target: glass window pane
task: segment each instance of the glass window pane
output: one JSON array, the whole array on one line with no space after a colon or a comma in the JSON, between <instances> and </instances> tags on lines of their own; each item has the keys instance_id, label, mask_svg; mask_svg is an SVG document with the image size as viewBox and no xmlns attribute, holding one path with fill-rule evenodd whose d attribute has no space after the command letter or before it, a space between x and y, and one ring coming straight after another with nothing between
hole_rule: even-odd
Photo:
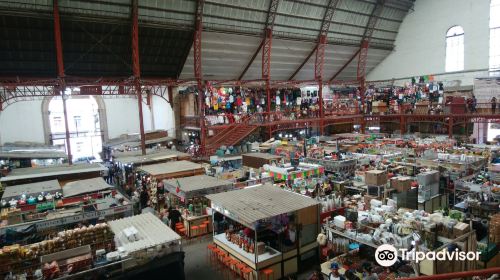
<instances>
[{"instance_id":1,"label":"glass window pane","mask_svg":"<svg viewBox=\"0 0 500 280\"><path fill-rule=\"evenodd\" d=\"M448 30L446 40L446 47L445 70L446 72L455 71L460 71L464 69L464 35L463 28L459 26L454 26Z\"/></svg>"}]
</instances>

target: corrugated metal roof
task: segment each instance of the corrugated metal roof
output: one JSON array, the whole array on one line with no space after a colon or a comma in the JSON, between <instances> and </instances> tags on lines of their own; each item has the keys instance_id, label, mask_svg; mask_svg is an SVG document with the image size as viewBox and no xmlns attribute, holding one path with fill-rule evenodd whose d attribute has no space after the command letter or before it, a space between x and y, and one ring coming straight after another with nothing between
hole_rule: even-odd
<instances>
[{"instance_id":1,"label":"corrugated metal roof","mask_svg":"<svg viewBox=\"0 0 500 280\"><path fill-rule=\"evenodd\" d=\"M295 193L283 190L281 188L270 185L265 185L256 187L209 195L205 196L212 201L212 205L227 211L231 214L231 218L235 218L240 222L246 225L251 225L260 220L270 218L302 209L319 204L319 202L311 198Z\"/></svg>"},{"instance_id":2,"label":"corrugated metal roof","mask_svg":"<svg viewBox=\"0 0 500 280\"><path fill-rule=\"evenodd\" d=\"M24 184L6 187L3 193L2 199L9 200L12 198L18 199L24 192L28 197L31 195L38 195L42 192L49 193L54 193L58 191L61 191L61 187L58 180L50 180L48 181L38 182L34 183Z\"/></svg>"},{"instance_id":3,"label":"corrugated metal roof","mask_svg":"<svg viewBox=\"0 0 500 280\"><path fill-rule=\"evenodd\" d=\"M98 172L104 172L108 169L101 164L97 163L93 163L91 164L65 165L50 166L46 167L23 168L15 169L5 177L0 178L0 182L7 182L9 181L26 179L65 175L81 173Z\"/></svg>"},{"instance_id":4,"label":"corrugated metal roof","mask_svg":"<svg viewBox=\"0 0 500 280\"><path fill-rule=\"evenodd\" d=\"M233 184L233 182L226 180L218 179L214 177L206 175L198 175L196 176L192 176L175 179L163 180L164 184L173 188L174 190L178 185L181 191L185 192L200 191L198 190L213 189L219 187L231 187Z\"/></svg>"},{"instance_id":5,"label":"corrugated metal roof","mask_svg":"<svg viewBox=\"0 0 500 280\"><path fill-rule=\"evenodd\" d=\"M76 196L88 193L93 193L110 189L115 188L115 187L106 183L102 177L93 178L69 182L62 188L64 197L69 197Z\"/></svg>"},{"instance_id":6,"label":"corrugated metal roof","mask_svg":"<svg viewBox=\"0 0 500 280\"><path fill-rule=\"evenodd\" d=\"M110 221L108 223L111 229L116 236L119 236L125 228L134 227L138 232L138 240L124 244L121 244L127 252L133 253L134 252L151 248L172 242L180 242L181 237L165 224L157 217L151 213L142 214Z\"/></svg>"},{"instance_id":7,"label":"corrugated metal roof","mask_svg":"<svg viewBox=\"0 0 500 280\"><path fill-rule=\"evenodd\" d=\"M64 57L68 75L82 75L127 76L131 74L130 63L130 24L131 2L127 0L59 0L62 20ZM261 42L271 0L206 0L203 13L202 62L204 79L233 79L238 78ZM140 44L142 75L147 76L193 78L192 41L196 0L161 1L157 0L140 0L139 4ZM0 21L9 28L2 30L5 39L0 44L0 54L5 61L0 74L55 76L55 53L53 41L52 0L24 0L16 1L0 0ZM276 80L287 79L305 59L316 43L324 15L328 5L329 0L281 0L277 11L273 34L273 45L271 65L271 79ZM328 42L332 45L359 47L369 19L376 5L377 0L341 0L336 7L328 34ZM387 0L373 32L370 49L391 50L401 22L414 2L410 0ZM261 77L260 54L243 79L257 79ZM333 52L333 64L344 64L348 59L341 60L343 53ZM370 50L368 59L377 64L380 60ZM301 74L302 79L311 80L314 76ZM95 44L100 38L104 38L100 43ZM21 16L10 16L14 12ZM344 69L348 74L350 69Z\"/></svg>"},{"instance_id":8,"label":"corrugated metal roof","mask_svg":"<svg viewBox=\"0 0 500 280\"><path fill-rule=\"evenodd\" d=\"M153 176L178 172L199 170L204 167L200 164L195 163L188 161L177 161L173 162L170 162L158 164L144 166L138 167L138 169L147 173Z\"/></svg>"}]
</instances>

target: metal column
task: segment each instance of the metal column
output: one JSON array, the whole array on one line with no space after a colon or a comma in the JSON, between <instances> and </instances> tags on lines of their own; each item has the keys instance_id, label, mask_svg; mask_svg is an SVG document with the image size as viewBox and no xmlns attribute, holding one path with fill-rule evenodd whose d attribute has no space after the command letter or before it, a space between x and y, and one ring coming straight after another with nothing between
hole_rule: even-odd
<instances>
[{"instance_id":1,"label":"metal column","mask_svg":"<svg viewBox=\"0 0 500 280\"><path fill-rule=\"evenodd\" d=\"M145 140L144 123L143 119L142 96L142 89L140 79L140 72L139 49L139 38L138 15L138 0L132 0L132 60L132 64L134 80L134 85L137 97L138 102L139 118L140 131L141 147L142 154L145 155L146 153Z\"/></svg>"},{"instance_id":2,"label":"metal column","mask_svg":"<svg viewBox=\"0 0 500 280\"><path fill-rule=\"evenodd\" d=\"M58 4L58 0L53 0L53 6L54 28L54 36L56 52L57 70L58 73L59 85L53 88L58 91L53 93L62 96L63 105L63 109L65 128L66 145L67 149L68 159L69 164L72 165L72 158L70 138L67 110L66 102L67 96L64 94L65 90L65 76L62 45L61 34L60 16Z\"/></svg>"},{"instance_id":3,"label":"metal column","mask_svg":"<svg viewBox=\"0 0 500 280\"><path fill-rule=\"evenodd\" d=\"M202 41L202 31L203 23L202 19L203 13L204 0L198 0L197 4L195 20L195 29L193 42L194 62L194 67L195 77L197 82L198 96L198 110L200 126L200 151L201 155L205 154L206 137L205 116L205 110L204 89L202 79L202 63L201 59L202 47L201 43Z\"/></svg>"},{"instance_id":4,"label":"metal column","mask_svg":"<svg viewBox=\"0 0 500 280\"><path fill-rule=\"evenodd\" d=\"M451 140L453 137L453 119L450 115L448 122L448 135Z\"/></svg>"},{"instance_id":5,"label":"metal column","mask_svg":"<svg viewBox=\"0 0 500 280\"><path fill-rule=\"evenodd\" d=\"M265 82L265 87L267 99L267 110L269 121L271 117L271 103L270 72L271 57L272 45L272 36L275 19L280 0L271 0L267 16L266 22L266 26L264 32L264 38L262 44L262 78ZM272 132L269 126L269 133L270 139L272 136Z\"/></svg>"},{"instance_id":6,"label":"metal column","mask_svg":"<svg viewBox=\"0 0 500 280\"><path fill-rule=\"evenodd\" d=\"M366 87L365 83L366 77L366 65L369 46L370 41L377 22L384 8L385 0L378 0L369 18L363 37L360 47L357 70L357 79L359 83L360 87L360 97L362 105L364 106L364 103Z\"/></svg>"}]
</instances>

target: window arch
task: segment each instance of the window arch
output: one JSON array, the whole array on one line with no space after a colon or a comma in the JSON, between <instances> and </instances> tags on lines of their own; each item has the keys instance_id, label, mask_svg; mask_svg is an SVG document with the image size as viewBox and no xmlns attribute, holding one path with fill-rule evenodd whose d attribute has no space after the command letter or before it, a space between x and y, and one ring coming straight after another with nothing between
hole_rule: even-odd
<instances>
[{"instance_id":1,"label":"window arch","mask_svg":"<svg viewBox=\"0 0 500 280\"><path fill-rule=\"evenodd\" d=\"M445 71L448 72L456 71L460 71L464 69L464 29L460 26L453 26L447 31L446 36L446 50Z\"/></svg>"}]
</instances>

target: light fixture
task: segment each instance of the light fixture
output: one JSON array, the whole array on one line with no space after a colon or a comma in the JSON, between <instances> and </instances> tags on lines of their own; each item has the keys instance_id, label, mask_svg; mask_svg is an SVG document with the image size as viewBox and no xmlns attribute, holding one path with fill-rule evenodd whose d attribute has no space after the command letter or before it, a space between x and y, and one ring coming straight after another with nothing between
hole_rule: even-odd
<instances>
[{"instance_id":1,"label":"light fixture","mask_svg":"<svg viewBox=\"0 0 500 280\"><path fill-rule=\"evenodd\" d=\"M187 132L184 132L184 135L187 135Z\"/></svg>"},{"instance_id":2,"label":"light fixture","mask_svg":"<svg viewBox=\"0 0 500 280\"><path fill-rule=\"evenodd\" d=\"M281 132L279 135L280 138L283 138L283 134Z\"/></svg>"}]
</instances>

